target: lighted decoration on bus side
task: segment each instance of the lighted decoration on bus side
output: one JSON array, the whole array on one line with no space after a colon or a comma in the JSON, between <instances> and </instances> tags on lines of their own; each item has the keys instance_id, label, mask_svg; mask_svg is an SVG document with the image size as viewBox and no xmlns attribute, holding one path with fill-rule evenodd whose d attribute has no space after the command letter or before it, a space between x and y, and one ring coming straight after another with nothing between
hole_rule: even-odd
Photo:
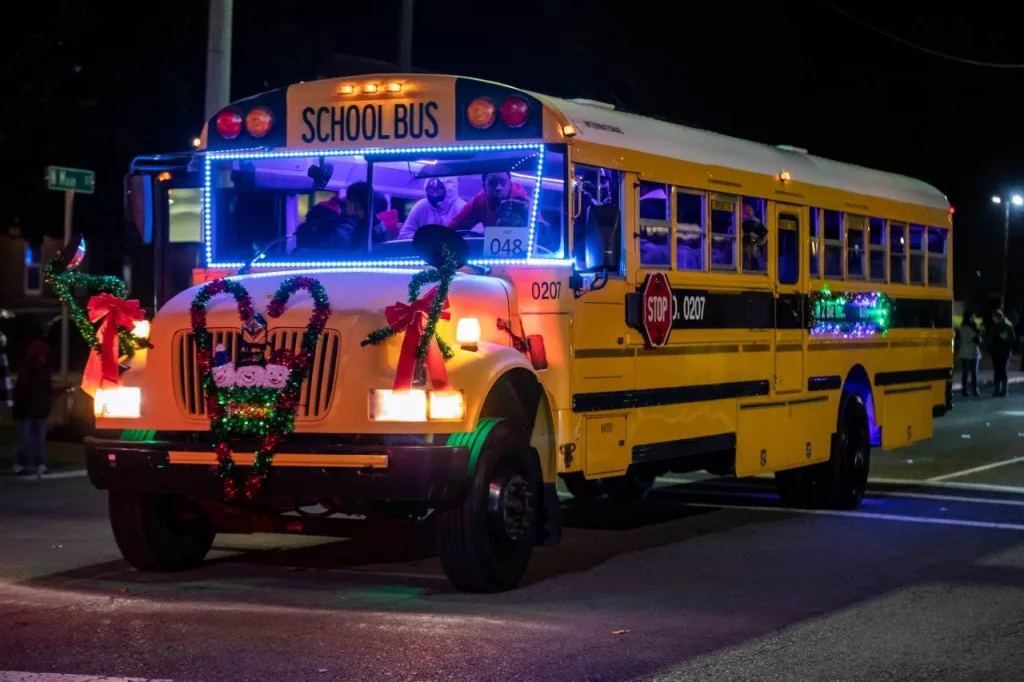
<instances>
[{"instance_id":1,"label":"lighted decoration on bus side","mask_svg":"<svg viewBox=\"0 0 1024 682\"><path fill-rule=\"evenodd\" d=\"M817 336L831 336L843 338L863 338L887 334L891 319L892 303L886 294L879 292L833 292L826 286L819 292L812 293L810 297L810 310L811 334Z\"/></svg>"},{"instance_id":2,"label":"lighted decoration on bus side","mask_svg":"<svg viewBox=\"0 0 1024 682\"><path fill-rule=\"evenodd\" d=\"M536 234L536 224L543 179L545 145L537 143L506 143L502 144L460 145L405 148L316 150L315 156L332 157L359 156L364 155L385 156L500 151L535 151L539 154L536 173L529 176L535 180L529 227L528 246L526 258L475 259L468 262L472 265L495 266L518 265L570 266L572 259L535 258L533 252ZM213 162L268 159L303 158L314 154L309 151L270 151L251 149L205 153L202 196L203 208L203 227L205 262L207 268L238 269L246 264L241 262L215 262L213 255L213 215L212 166ZM386 260L337 261L268 261L264 259L253 264L253 268L311 268L357 270L380 268L422 268L425 262L416 258L398 258Z\"/></svg>"}]
</instances>

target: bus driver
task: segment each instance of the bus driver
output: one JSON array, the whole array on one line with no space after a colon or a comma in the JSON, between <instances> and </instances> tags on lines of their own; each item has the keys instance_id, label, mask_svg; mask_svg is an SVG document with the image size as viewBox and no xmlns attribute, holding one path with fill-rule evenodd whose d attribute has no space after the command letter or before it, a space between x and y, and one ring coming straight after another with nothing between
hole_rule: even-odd
<instances>
[{"instance_id":1,"label":"bus driver","mask_svg":"<svg viewBox=\"0 0 1024 682\"><path fill-rule=\"evenodd\" d=\"M496 226L498 222L498 210L503 202L511 200L529 204L529 197L526 191L521 185L512 182L510 172L502 171L482 174L483 187L447 225L457 231L467 231L482 232L484 226Z\"/></svg>"}]
</instances>

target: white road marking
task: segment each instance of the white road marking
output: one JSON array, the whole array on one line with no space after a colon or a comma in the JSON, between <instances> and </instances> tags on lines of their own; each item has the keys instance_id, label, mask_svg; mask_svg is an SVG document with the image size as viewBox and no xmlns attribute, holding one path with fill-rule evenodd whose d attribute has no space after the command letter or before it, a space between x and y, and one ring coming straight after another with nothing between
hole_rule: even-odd
<instances>
[{"instance_id":1,"label":"white road marking","mask_svg":"<svg viewBox=\"0 0 1024 682\"><path fill-rule=\"evenodd\" d=\"M1007 460L1005 460L967 469L926 479L927 483L941 482L947 480L985 471L1017 463L1024 462L1024 457L1017 457Z\"/></svg>"},{"instance_id":2,"label":"white road marking","mask_svg":"<svg viewBox=\"0 0 1024 682\"><path fill-rule=\"evenodd\" d=\"M1024 507L1024 500L997 499L962 496L894 491L882 491L869 489L865 495L870 498L886 497L899 499L904 498L951 502L960 502L974 504L985 504ZM777 498L776 492L768 491L763 492L697 489L673 489L659 488L659 491L682 496L689 495L718 496L750 498Z\"/></svg>"},{"instance_id":3,"label":"white road marking","mask_svg":"<svg viewBox=\"0 0 1024 682\"><path fill-rule=\"evenodd\" d=\"M1003 523L929 517L920 517L852 511L812 509L805 509L782 507L713 504L708 503L685 503L689 506L714 509L730 509L811 515L833 516L903 522L1005 530L1024 532L1024 524Z\"/></svg>"},{"instance_id":4,"label":"white road marking","mask_svg":"<svg viewBox=\"0 0 1024 682\"><path fill-rule=\"evenodd\" d=\"M171 680L142 678L107 677L91 675L77 675L50 673L40 673L9 671L0 671L0 682L172 682Z\"/></svg>"},{"instance_id":5,"label":"white road marking","mask_svg":"<svg viewBox=\"0 0 1024 682\"><path fill-rule=\"evenodd\" d=\"M871 478L868 483L886 484L930 488L942 488L1007 493L1024 495L1024 486L1012 486L991 484L952 482L934 482L917 479L887 478Z\"/></svg>"}]
</instances>

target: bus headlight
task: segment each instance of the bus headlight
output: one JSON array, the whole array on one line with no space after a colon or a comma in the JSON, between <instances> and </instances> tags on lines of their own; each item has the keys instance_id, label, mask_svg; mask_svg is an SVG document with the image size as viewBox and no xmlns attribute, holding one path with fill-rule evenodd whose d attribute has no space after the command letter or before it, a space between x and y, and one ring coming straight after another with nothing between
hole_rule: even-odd
<instances>
[{"instance_id":1,"label":"bus headlight","mask_svg":"<svg viewBox=\"0 0 1024 682\"><path fill-rule=\"evenodd\" d=\"M122 386L117 388L97 389L94 398L94 414L99 417L112 418L139 418L141 414L141 389L137 387L128 387Z\"/></svg>"},{"instance_id":2,"label":"bus headlight","mask_svg":"<svg viewBox=\"0 0 1024 682\"><path fill-rule=\"evenodd\" d=\"M420 389L399 390L376 389L370 391L369 400L370 419L374 421L391 422L459 421L465 418L465 403L462 390L435 391L427 391Z\"/></svg>"}]
</instances>

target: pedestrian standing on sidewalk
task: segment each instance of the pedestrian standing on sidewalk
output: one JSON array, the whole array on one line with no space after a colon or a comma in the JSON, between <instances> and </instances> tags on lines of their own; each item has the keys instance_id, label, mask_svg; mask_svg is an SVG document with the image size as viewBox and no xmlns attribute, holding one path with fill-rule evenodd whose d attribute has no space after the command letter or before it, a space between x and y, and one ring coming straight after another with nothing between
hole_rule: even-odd
<instances>
[{"instance_id":1,"label":"pedestrian standing on sidewalk","mask_svg":"<svg viewBox=\"0 0 1024 682\"><path fill-rule=\"evenodd\" d=\"M47 421L51 410L52 392L52 380L46 366L49 348L45 342L35 341L29 347L26 363L18 374L13 393L13 416L18 422L18 440L15 447L13 472L17 474L35 473L40 475L46 473L45 456Z\"/></svg>"},{"instance_id":2,"label":"pedestrian standing on sidewalk","mask_svg":"<svg viewBox=\"0 0 1024 682\"><path fill-rule=\"evenodd\" d=\"M973 396L978 397L977 376L978 367L981 356L982 336L971 312L965 312L962 323L959 329L959 346L958 357L960 361L962 370L961 392L963 397ZM968 386L968 379L970 379L970 395Z\"/></svg>"},{"instance_id":3,"label":"pedestrian standing on sidewalk","mask_svg":"<svg viewBox=\"0 0 1024 682\"><path fill-rule=\"evenodd\" d=\"M1016 336L1013 326L1005 317L1002 311L997 309L993 314L993 323L986 343L992 358L994 373L994 397L1006 397L1008 390L1007 364L1016 344Z\"/></svg>"},{"instance_id":4,"label":"pedestrian standing on sidewalk","mask_svg":"<svg viewBox=\"0 0 1024 682\"><path fill-rule=\"evenodd\" d=\"M7 340L4 334L0 331L0 406L6 419L6 410L9 410L13 405L13 386L10 374L7 356Z\"/></svg>"}]
</instances>

